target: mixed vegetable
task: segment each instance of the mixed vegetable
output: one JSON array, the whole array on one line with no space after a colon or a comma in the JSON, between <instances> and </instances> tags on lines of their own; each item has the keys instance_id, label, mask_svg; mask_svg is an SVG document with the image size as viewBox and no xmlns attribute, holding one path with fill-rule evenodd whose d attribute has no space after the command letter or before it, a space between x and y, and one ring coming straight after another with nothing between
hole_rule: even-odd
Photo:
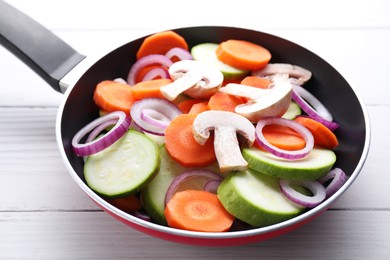
<instances>
[{"instance_id":1,"label":"mixed vegetable","mask_svg":"<svg viewBox=\"0 0 390 260\"><path fill-rule=\"evenodd\" d=\"M165 31L146 37L136 55L136 61L131 67L127 79L108 79L97 84L93 98L101 112L101 116L80 130L71 141L76 155L85 157L84 171L85 179L89 187L120 209L143 219L179 229L208 232L220 232L232 230L233 223L244 223L253 227L267 226L292 218L305 210L316 206L332 195L343 185L347 178L341 169L333 167L337 157L333 151L339 144L334 132L339 126L324 105L303 86L313 75L306 69L292 64L270 63L272 55L266 48L248 41L231 39L220 43L204 43L189 47L185 39L173 31Z\"/></svg>"}]
</instances>

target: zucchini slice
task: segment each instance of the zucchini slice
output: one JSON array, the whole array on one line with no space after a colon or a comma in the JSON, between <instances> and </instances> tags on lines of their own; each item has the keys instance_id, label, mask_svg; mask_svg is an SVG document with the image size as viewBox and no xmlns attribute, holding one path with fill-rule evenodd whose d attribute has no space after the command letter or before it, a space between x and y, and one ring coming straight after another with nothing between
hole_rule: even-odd
<instances>
[{"instance_id":1,"label":"zucchini slice","mask_svg":"<svg viewBox=\"0 0 390 260\"><path fill-rule=\"evenodd\" d=\"M137 193L142 189L152 180L159 170L160 162L160 157L158 147L152 140L143 134L132 130L130 130L116 142L101 152L88 156L84 166L84 175L88 186L96 192L107 197L119 197Z\"/></svg>"},{"instance_id":2,"label":"zucchini slice","mask_svg":"<svg viewBox=\"0 0 390 260\"><path fill-rule=\"evenodd\" d=\"M252 147L242 149L243 157L248 161L248 167L254 170L271 176L288 179L305 180L314 180L324 176L330 171L336 160L336 155L332 150L320 148L315 148L304 158L292 161L277 157L268 152L263 151L256 148Z\"/></svg>"},{"instance_id":3,"label":"zucchini slice","mask_svg":"<svg viewBox=\"0 0 390 260\"><path fill-rule=\"evenodd\" d=\"M244 222L256 227L261 227L270 225L284 221L293 217L301 213L304 208L292 202L286 198L280 190L279 185L279 179L274 177L263 174L249 169L249 170L233 174L224 179L218 189L218 196L221 202L228 212Z\"/></svg>"}]
</instances>

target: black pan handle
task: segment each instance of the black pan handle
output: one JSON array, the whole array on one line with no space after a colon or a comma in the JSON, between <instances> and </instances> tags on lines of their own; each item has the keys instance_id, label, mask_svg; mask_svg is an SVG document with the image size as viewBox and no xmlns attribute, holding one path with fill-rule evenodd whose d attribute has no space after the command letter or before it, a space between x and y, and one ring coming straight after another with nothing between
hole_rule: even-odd
<instances>
[{"instance_id":1,"label":"black pan handle","mask_svg":"<svg viewBox=\"0 0 390 260\"><path fill-rule=\"evenodd\" d=\"M77 52L66 43L46 28L17 9L1 0L0 1L0 44L2 45L26 64L49 84L56 91L61 92L59 81L86 56Z\"/></svg>"}]
</instances>

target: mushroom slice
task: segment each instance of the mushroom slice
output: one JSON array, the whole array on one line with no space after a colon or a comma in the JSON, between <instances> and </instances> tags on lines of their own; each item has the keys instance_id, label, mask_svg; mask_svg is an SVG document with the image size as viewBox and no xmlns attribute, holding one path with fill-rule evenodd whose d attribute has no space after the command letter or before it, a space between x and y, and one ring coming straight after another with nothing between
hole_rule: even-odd
<instances>
[{"instance_id":1,"label":"mushroom slice","mask_svg":"<svg viewBox=\"0 0 390 260\"><path fill-rule=\"evenodd\" d=\"M237 134L241 136L246 145L251 146L255 140L255 129L253 124L247 119L233 112L210 110L201 113L196 117L193 126L194 139L200 144L204 144L210 136L210 132L214 130L214 147L216 156L219 166L221 172L224 172L236 170L242 171L247 169L248 165L247 161L242 156L238 139Z\"/></svg>"},{"instance_id":2,"label":"mushroom slice","mask_svg":"<svg viewBox=\"0 0 390 260\"><path fill-rule=\"evenodd\" d=\"M235 107L235 112L243 116L252 122L256 122L262 118L275 116L278 117L282 116L287 110L290 104L292 95L292 85L287 75L278 75L278 74L273 77L273 81L268 89L261 89L244 85L238 84L231 85L231 82L218 91L247 98L248 102Z\"/></svg>"},{"instance_id":3,"label":"mushroom slice","mask_svg":"<svg viewBox=\"0 0 390 260\"><path fill-rule=\"evenodd\" d=\"M269 94L273 90L269 89L265 89L234 83L230 83L225 86L219 89L219 92L223 92L232 95L242 97L244 97L251 100L255 100L265 96Z\"/></svg>"},{"instance_id":4,"label":"mushroom slice","mask_svg":"<svg viewBox=\"0 0 390 260\"><path fill-rule=\"evenodd\" d=\"M312 73L308 70L299 66L283 63L269 63L271 64L267 64L267 66L260 70L256 71L255 71L251 74L258 77L270 78L272 81L272 79L275 75L282 74L288 74L290 79L292 83L300 85L302 85L310 79L312 75Z\"/></svg>"},{"instance_id":5,"label":"mushroom slice","mask_svg":"<svg viewBox=\"0 0 390 260\"><path fill-rule=\"evenodd\" d=\"M216 92L223 82L223 74L218 68L207 63L193 60L183 60L174 63L170 66L169 71L170 76L174 81L171 83L162 87L161 92L168 100L173 101L179 94L184 93L194 98L208 98Z\"/></svg>"}]
</instances>

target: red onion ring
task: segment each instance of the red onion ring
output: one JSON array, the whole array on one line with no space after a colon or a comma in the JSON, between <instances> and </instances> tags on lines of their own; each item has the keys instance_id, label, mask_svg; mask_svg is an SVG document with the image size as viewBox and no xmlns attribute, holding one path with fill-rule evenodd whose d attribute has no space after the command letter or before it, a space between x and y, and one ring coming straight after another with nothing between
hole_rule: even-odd
<instances>
[{"instance_id":1,"label":"red onion ring","mask_svg":"<svg viewBox=\"0 0 390 260\"><path fill-rule=\"evenodd\" d=\"M136 82L135 80L137 75L140 70L146 66L154 64L159 64L168 68L172 65L172 61L164 55L158 54L152 54L143 57L138 60L132 65L127 78L127 83L131 86L133 86Z\"/></svg>"},{"instance_id":2,"label":"red onion ring","mask_svg":"<svg viewBox=\"0 0 390 260\"><path fill-rule=\"evenodd\" d=\"M159 77L163 79L167 79L171 77L170 76L168 71L166 68L158 67L160 68L156 68L152 69L146 73L142 80L143 81L147 81L155 79Z\"/></svg>"},{"instance_id":3,"label":"red onion ring","mask_svg":"<svg viewBox=\"0 0 390 260\"><path fill-rule=\"evenodd\" d=\"M287 119L283 118L274 117L270 117L259 120L256 126L255 133L256 139L259 144L265 149L269 152L276 156L286 159L291 160L295 160L303 158L308 155L314 146L314 138L311 132L306 128L302 125L292 120ZM306 143L305 147L303 149L290 151L288 150L281 149L273 145L267 141L262 132L264 126L273 124L282 125L291 128L302 136Z\"/></svg>"},{"instance_id":4,"label":"red onion ring","mask_svg":"<svg viewBox=\"0 0 390 260\"><path fill-rule=\"evenodd\" d=\"M182 173L174 178L174 179L168 188L165 198L165 206L173 196L177 192L184 189L193 189L204 190L205 185L211 180L215 180L221 182L222 180L222 176L212 171L203 169L192 169L194 170L189 170Z\"/></svg>"},{"instance_id":5,"label":"red onion ring","mask_svg":"<svg viewBox=\"0 0 390 260\"><path fill-rule=\"evenodd\" d=\"M204 186L204 190L209 192L217 194L217 192L218 188L222 181L220 180L211 180L207 182Z\"/></svg>"},{"instance_id":6,"label":"red onion ring","mask_svg":"<svg viewBox=\"0 0 390 260\"><path fill-rule=\"evenodd\" d=\"M154 114L158 114L163 117L168 119L169 122L177 116L182 114L181 110L174 104L164 99L154 98L146 98L135 102L132 106L130 113L132 119L136 125L142 129L142 131L156 135L161 135L162 137L165 133L166 126L157 124L158 119L154 118L155 120L150 116L151 110L155 110ZM147 115L149 112L149 118ZM142 112L145 110L147 112Z\"/></svg>"},{"instance_id":7,"label":"red onion ring","mask_svg":"<svg viewBox=\"0 0 390 260\"><path fill-rule=\"evenodd\" d=\"M339 168L334 168L325 176L317 180L322 184L325 184L327 181L332 180L325 188L327 198L333 195L337 190L341 188L341 187L346 181L348 177L347 176L344 171Z\"/></svg>"},{"instance_id":8,"label":"red onion ring","mask_svg":"<svg viewBox=\"0 0 390 260\"><path fill-rule=\"evenodd\" d=\"M156 110L147 108L144 108L141 112L141 119L148 123L157 127L166 128L170 123L171 119L169 118L165 115Z\"/></svg>"},{"instance_id":9,"label":"red onion ring","mask_svg":"<svg viewBox=\"0 0 390 260\"><path fill-rule=\"evenodd\" d=\"M142 133L144 132L142 128L137 125L134 121L133 119L131 122L130 128L138 132Z\"/></svg>"},{"instance_id":10,"label":"red onion ring","mask_svg":"<svg viewBox=\"0 0 390 260\"><path fill-rule=\"evenodd\" d=\"M305 112L313 119L323 124L331 130L333 131L339 127L339 123L333 122L333 118L331 114L327 109L317 98L304 88L298 85L293 85L292 98L301 108Z\"/></svg>"},{"instance_id":11,"label":"red onion ring","mask_svg":"<svg viewBox=\"0 0 390 260\"><path fill-rule=\"evenodd\" d=\"M309 208L314 207L318 205L324 200L326 196L325 187L317 181L305 180L296 180L282 179L278 182L282 193L290 200L296 204ZM311 191L312 196L308 196L301 193L294 189L291 185L299 185L304 187Z\"/></svg>"},{"instance_id":12,"label":"red onion ring","mask_svg":"<svg viewBox=\"0 0 390 260\"><path fill-rule=\"evenodd\" d=\"M108 114L104 116L98 118L89 123L76 133L72 140L72 146L75 153L79 156L87 156L101 151L108 147L117 141L121 137L125 134L131 124L131 120L124 112L120 111L116 111ZM112 120L116 120L116 125L108 132L104 135L94 140L93 139L107 126L108 122L112 125ZM87 134L92 131L91 137L87 138L93 140L80 145L80 140ZM96 127L99 130L93 131Z\"/></svg>"},{"instance_id":13,"label":"red onion ring","mask_svg":"<svg viewBox=\"0 0 390 260\"><path fill-rule=\"evenodd\" d=\"M172 57L176 57L180 60L192 60L193 58L191 54L188 50L182 48L176 47L175 47L166 52L165 56L170 59L174 58Z\"/></svg>"},{"instance_id":14,"label":"red onion ring","mask_svg":"<svg viewBox=\"0 0 390 260\"><path fill-rule=\"evenodd\" d=\"M92 141L104 130L108 127L116 124L118 120L114 119L110 120L109 120L105 122L104 122L96 127L96 128L91 131L88 137L85 142L86 143L88 143Z\"/></svg>"}]
</instances>

